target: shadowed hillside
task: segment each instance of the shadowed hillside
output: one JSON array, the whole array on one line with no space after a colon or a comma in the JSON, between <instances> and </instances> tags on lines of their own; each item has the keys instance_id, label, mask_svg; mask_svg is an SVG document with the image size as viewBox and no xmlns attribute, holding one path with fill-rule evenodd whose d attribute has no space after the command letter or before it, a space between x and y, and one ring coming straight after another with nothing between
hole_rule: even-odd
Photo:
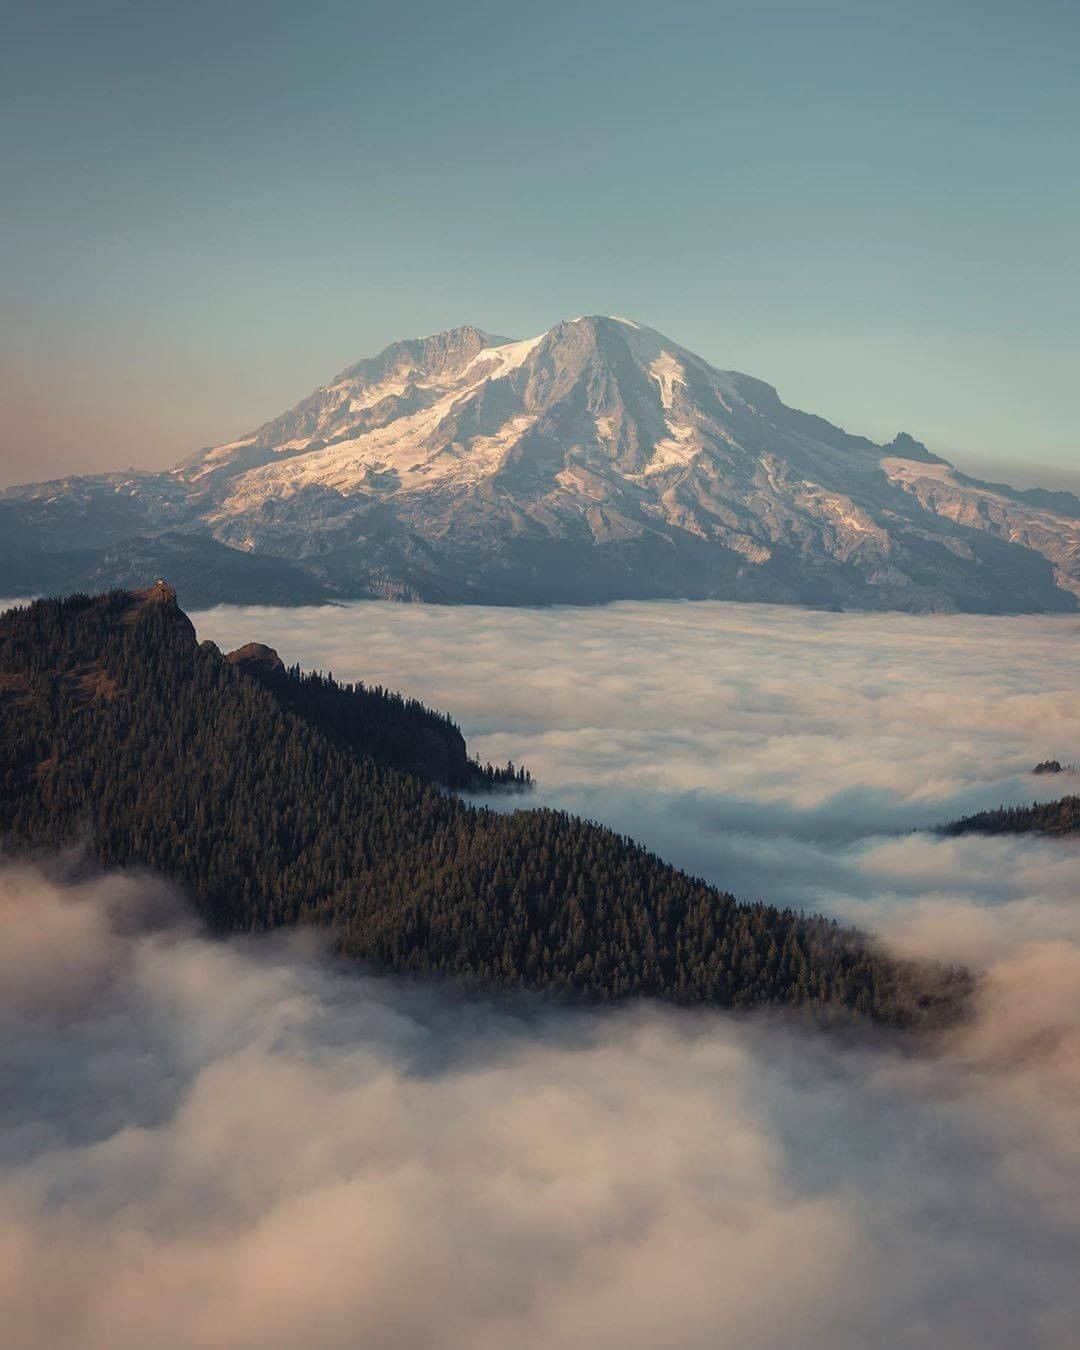
<instances>
[{"instance_id":1,"label":"shadowed hillside","mask_svg":"<svg viewBox=\"0 0 1080 1350\"><path fill-rule=\"evenodd\" d=\"M471 984L526 987L610 999L645 993L683 1003L800 1005L902 1025L937 1021L956 1012L971 984L966 974L891 960L860 935L824 919L758 904L745 904L666 864L624 836L556 811L524 809L507 814L472 807L389 761L401 756L403 728L413 725L421 748L438 732L449 745L458 733L439 715L379 691L360 691L284 671L269 648L248 648L227 659L210 643L200 645L171 588L161 584L146 592L42 601L0 617L0 835L12 850L80 844L103 866L147 866L186 885L207 922L218 932L259 930L303 921L331 925L342 950L394 970L441 973Z\"/></svg>"}]
</instances>

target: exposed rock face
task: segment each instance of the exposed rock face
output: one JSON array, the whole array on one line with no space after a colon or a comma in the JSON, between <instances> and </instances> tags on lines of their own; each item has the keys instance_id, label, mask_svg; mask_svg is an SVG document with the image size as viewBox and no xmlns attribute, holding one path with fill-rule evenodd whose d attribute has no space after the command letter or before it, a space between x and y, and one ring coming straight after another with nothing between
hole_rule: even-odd
<instances>
[{"instance_id":1,"label":"exposed rock face","mask_svg":"<svg viewBox=\"0 0 1080 1350\"><path fill-rule=\"evenodd\" d=\"M229 663L240 668L247 673L264 673L284 671L285 665L276 650L262 643L252 642L241 647L228 654L227 659Z\"/></svg>"},{"instance_id":2,"label":"exposed rock face","mask_svg":"<svg viewBox=\"0 0 1080 1350\"><path fill-rule=\"evenodd\" d=\"M294 599L346 596L507 603L584 602L623 597L712 597L900 609L1071 610L1080 598L1080 501L1067 494L1022 493L967 478L904 432L884 448L783 404L772 387L746 375L719 370L656 332L626 320L594 317L562 323L534 339L513 342L470 327L399 344L348 369L288 412L242 439L202 452L169 474L110 476L14 490L0 496L0 529L23 542L0 567L13 570L12 591L55 586L90 569L97 584L163 557L190 604L219 599Z\"/></svg>"},{"instance_id":3,"label":"exposed rock face","mask_svg":"<svg viewBox=\"0 0 1080 1350\"><path fill-rule=\"evenodd\" d=\"M170 605L176 605L178 601L177 593L174 587L162 579L158 579L153 585L144 591L136 593L136 599L144 603L156 603Z\"/></svg>"}]
</instances>

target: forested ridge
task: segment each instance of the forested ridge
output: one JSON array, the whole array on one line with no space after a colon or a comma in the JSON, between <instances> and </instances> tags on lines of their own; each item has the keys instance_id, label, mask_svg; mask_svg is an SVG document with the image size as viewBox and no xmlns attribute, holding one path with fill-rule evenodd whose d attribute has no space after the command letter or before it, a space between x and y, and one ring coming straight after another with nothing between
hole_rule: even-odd
<instances>
[{"instance_id":1,"label":"forested ridge","mask_svg":"<svg viewBox=\"0 0 1080 1350\"><path fill-rule=\"evenodd\" d=\"M287 669L274 650L253 642L228 655L228 661L274 693L280 705L322 730L336 745L370 756L380 763L459 790L486 791L496 788L523 791L533 786L530 773L523 767L482 765L468 756L464 735L448 715L430 709L421 702L379 686L369 687L359 683L342 683L320 672L302 672L298 665Z\"/></svg>"},{"instance_id":2,"label":"forested ridge","mask_svg":"<svg viewBox=\"0 0 1080 1350\"><path fill-rule=\"evenodd\" d=\"M210 643L200 645L169 587L42 601L0 617L0 834L8 850L81 844L102 866L146 866L185 884L209 924L218 932L251 931L304 921L331 925L344 952L397 971L440 973L471 984L534 988L609 1000L635 994L734 1007L792 1003L907 1026L948 1017L959 1009L971 986L966 973L893 960L862 936L827 920L761 904L743 904L607 829L563 813L536 809L503 813L471 806L393 762L410 716L432 731L430 710L283 670L256 648L227 659ZM393 709L390 762L378 723L379 706Z\"/></svg>"},{"instance_id":3,"label":"forested ridge","mask_svg":"<svg viewBox=\"0 0 1080 1350\"><path fill-rule=\"evenodd\" d=\"M1027 806L1001 807L966 816L944 826L942 832L953 836L968 833L999 834L1012 833L1039 833L1053 835L1080 833L1080 796L1066 796L1055 802L1031 804Z\"/></svg>"}]
</instances>

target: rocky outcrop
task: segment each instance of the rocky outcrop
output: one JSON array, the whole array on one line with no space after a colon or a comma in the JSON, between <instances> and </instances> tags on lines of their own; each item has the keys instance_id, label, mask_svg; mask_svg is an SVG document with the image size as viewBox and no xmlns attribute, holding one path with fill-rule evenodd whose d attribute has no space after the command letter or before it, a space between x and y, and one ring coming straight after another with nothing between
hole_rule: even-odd
<instances>
[{"instance_id":1,"label":"rocky outcrop","mask_svg":"<svg viewBox=\"0 0 1080 1350\"><path fill-rule=\"evenodd\" d=\"M249 674L279 672L285 672L285 665L276 650L262 643L251 642L229 653L227 657L228 662Z\"/></svg>"}]
</instances>

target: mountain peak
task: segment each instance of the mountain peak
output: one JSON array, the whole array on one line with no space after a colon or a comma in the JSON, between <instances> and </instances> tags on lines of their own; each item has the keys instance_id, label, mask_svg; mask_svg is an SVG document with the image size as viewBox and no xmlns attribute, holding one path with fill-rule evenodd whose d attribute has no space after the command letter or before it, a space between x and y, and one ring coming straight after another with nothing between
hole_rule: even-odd
<instances>
[{"instance_id":1,"label":"mountain peak","mask_svg":"<svg viewBox=\"0 0 1080 1350\"><path fill-rule=\"evenodd\" d=\"M397 371L412 369L436 375L460 370L483 349L508 344L512 339L492 334L474 325L467 324L422 337L395 342L373 357L365 358L342 371L325 389L331 389L349 382L375 382L387 378Z\"/></svg>"},{"instance_id":2,"label":"mountain peak","mask_svg":"<svg viewBox=\"0 0 1080 1350\"><path fill-rule=\"evenodd\" d=\"M474 353L486 347L502 345L514 341L514 339L493 334L475 325L466 324L415 339L405 345L421 347L429 356L436 356L442 353Z\"/></svg>"},{"instance_id":3,"label":"mountain peak","mask_svg":"<svg viewBox=\"0 0 1080 1350\"><path fill-rule=\"evenodd\" d=\"M177 591L167 582L159 577L147 590L133 592L133 599L145 604L161 604L177 606L178 602Z\"/></svg>"},{"instance_id":4,"label":"mountain peak","mask_svg":"<svg viewBox=\"0 0 1080 1350\"><path fill-rule=\"evenodd\" d=\"M606 336L619 336L632 339L634 335L647 336L675 349L678 345L655 330L628 318L612 315L594 314L577 316L571 319L562 320L553 325L540 337L551 338L573 332L587 331L598 338Z\"/></svg>"},{"instance_id":5,"label":"mountain peak","mask_svg":"<svg viewBox=\"0 0 1080 1350\"><path fill-rule=\"evenodd\" d=\"M615 325L636 330L643 330L645 326L633 320L621 316L599 314L581 315L569 320L564 320L554 326L585 325L595 328L605 325Z\"/></svg>"},{"instance_id":6,"label":"mountain peak","mask_svg":"<svg viewBox=\"0 0 1080 1350\"><path fill-rule=\"evenodd\" d=\"M44 536L76 539L96 557L92 580L130 583L182 565L185 594L211 577L218 598L229 599L238 568L277 597L283 589L299 600L356 596L506 603L583 602L619 598L732 598L873 608L1075 610L1080 592L1080 526L1069 503L969 481L904 431L884 447L784 404L773 386L735 371L721 370L656 330L623 316L591 314L561 321L534 338L506 339L472 324L398 342L353 365L289 410L241 439L213 447L166 475L79 481L5 501L10 570L31 590L58 574L49 547L28 573L20 544L36 520Z\"/></svg>"}]
</instances>

